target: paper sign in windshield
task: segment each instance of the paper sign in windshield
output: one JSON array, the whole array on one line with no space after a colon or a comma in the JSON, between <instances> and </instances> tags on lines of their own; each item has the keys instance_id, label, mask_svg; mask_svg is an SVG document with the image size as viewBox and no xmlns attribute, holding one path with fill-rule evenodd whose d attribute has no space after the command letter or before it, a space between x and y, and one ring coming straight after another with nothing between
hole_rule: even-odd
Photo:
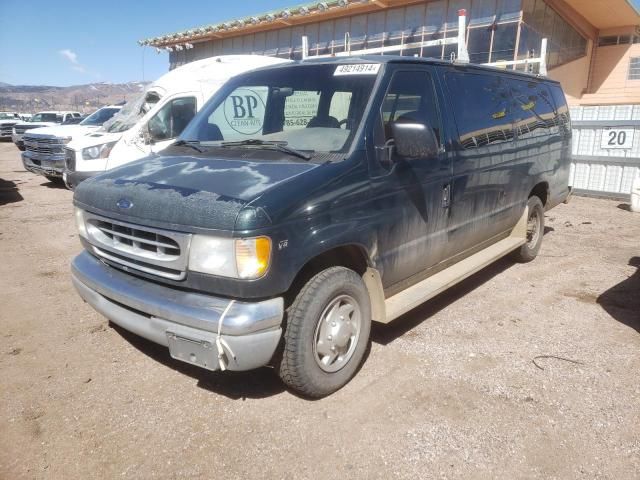
<instances>
[{"instance_id":1,"label":"paper sign in windshield","mask_svg":"<svg viewBox=\"0 0 640 480\"><path fill-rule=\"evenodd\" d=\"M349 64L345 65L339 65L334 72L334 76L357 75L375 75L379 72L380 64Z\"/></svg>"}]
</instances>

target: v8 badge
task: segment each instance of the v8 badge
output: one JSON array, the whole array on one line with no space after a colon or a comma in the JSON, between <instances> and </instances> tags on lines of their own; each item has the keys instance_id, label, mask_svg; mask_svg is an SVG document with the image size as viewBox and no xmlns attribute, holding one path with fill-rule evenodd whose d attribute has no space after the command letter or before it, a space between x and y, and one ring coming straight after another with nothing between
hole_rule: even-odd
<instances>
[{"instance_id":1,"label":"v8 badge","mask_svg":"<svg viewBox=\"0 0 640 480\"><path fill-rule=\"evenodd\" d=\"M279 250L282 250L288 247L288 238L287 240L283 240L279 242L278 247Z\"/></svg>"}]
</instances>

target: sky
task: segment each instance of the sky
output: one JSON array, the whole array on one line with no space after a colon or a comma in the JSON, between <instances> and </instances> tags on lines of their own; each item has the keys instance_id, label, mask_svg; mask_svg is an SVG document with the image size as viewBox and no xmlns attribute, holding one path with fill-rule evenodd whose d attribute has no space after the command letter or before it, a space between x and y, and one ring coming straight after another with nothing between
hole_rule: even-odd
<instances>
[{"instance_id":1,"label":"sky","mask_svg":"<svg viewBox=\"0 0 640 480\"><path fill-rule=\"evenodd\" d=\"M42 85L67 86L98 82L117 83L156 79L168 70L168 53L157 54L153 48L137 46L138 40L234 18L263 12L300 3L300 0L179 0L131 0L127 1L117 0L80 1L72 0L0 0L0 43L3 47L0 56L0 82L16 85Z\"/></svg>"},{"instance_id":2,"label":"sky","mask_svg":"<svg viewBox=\"0 0 640 480\"><path fill-rule=\"evenodd\" d=\"M44 85L65 86L99 82L121 83L129 81L154 80L168 70L168 53L156 54L155 49L138 47L137 40L298 4L301 0L128 0L83 0L0 0L0 43L3 47L0 59L0 81L16 85ZM632 0L639 7L640 0Z\"/></svg>"}]
</instances>

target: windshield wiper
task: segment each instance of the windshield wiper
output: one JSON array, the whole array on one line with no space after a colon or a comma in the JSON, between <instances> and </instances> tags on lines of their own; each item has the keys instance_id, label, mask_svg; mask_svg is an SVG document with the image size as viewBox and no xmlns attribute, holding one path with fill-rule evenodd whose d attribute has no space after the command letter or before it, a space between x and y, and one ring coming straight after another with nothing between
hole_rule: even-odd
<instances>
[{"instance_id":1,"label":"windshield wiper","mask_svg":"<svg viewBox=\"0 0 640 480\"><path fill-rule=\"evenodd\" d=\"M200 141L196 140L188 140L190 141L180 139L173 143L173 146L186 146L191 148L199 152L199 153L203 153L205 151L199 147Z\"/></svg>"},{"instance_id":2,"label":"windshield wiper","mask_svg":"<svg viewBox=\"0 0 640 480\"><path fill-rule=\"evenodd\" d=\"M223 147L236 147L251 146L271 148L305 160L310 160L312 156L301 151L288 146L288 142L284 141L266 141L258 139L247 139L249 140L235 141L225 141L220 144Z\"/></svg>"}]
</instances>

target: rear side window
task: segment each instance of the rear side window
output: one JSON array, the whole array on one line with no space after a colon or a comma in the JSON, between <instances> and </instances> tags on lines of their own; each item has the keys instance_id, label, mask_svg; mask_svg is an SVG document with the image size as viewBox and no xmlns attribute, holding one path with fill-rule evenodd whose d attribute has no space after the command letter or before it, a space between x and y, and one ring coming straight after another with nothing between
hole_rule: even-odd
<instances>
[{"instance_id":1,"label":"rear side window","mask_svg":"<svg viewBox=\"0 0 640 480\"><path fill-rule=\"evenodd\" d=\"M512 141L514 137L513 125L514 121L513 102L511 94L511 84L508 78L500 75L489 75L472 73L448 72L446 77L461 144L464 149L472 149Z\"/></svg>"},{"instance_id":2,"label":"rear side window","mask_svg":"<svg viewBox=\"0 0 640 480\"><path fill-rule=\"evenodd\" d=\"M564 93L559 85L553 84L549 86L554 102L556 109L557 121L558 125L562 128L567 132L571 132L571 122L570 117L569 110Z\"/></svg>"},{"instance_id":3,"label":"rear side window","mask_svg":"<svg viewBox=\"0 0 640 480\"><path fill-rule=\"evenodd\" d=\"M555 104L548 86L542 82L510 79L510 82L514 85L512 90L514 101L514 114L517 132L519 138L530 138L540 136L545 136L558 133L558 124Z\"/></svg>"}]
</instances>

